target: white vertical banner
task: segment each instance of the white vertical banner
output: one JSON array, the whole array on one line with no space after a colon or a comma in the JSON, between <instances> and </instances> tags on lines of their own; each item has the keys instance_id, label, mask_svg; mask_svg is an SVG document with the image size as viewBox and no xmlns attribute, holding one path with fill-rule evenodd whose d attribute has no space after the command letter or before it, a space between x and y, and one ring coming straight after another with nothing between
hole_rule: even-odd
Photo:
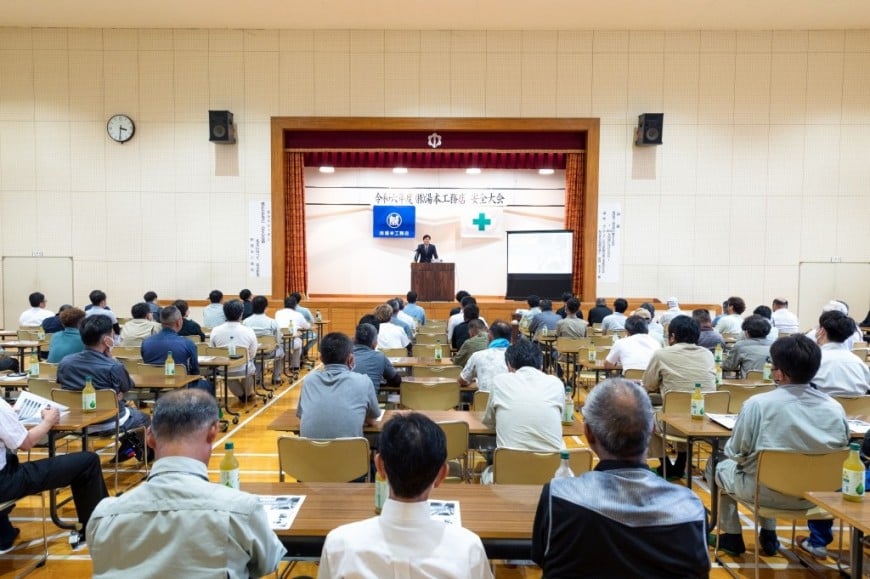
<instances>
[{"instance_id":1,"label":"white vertical banner","mask_svg":"<svg viewBox=\"0 0 870 579\"><path fill-rule=\"evenodd\" d=\"M249 201L248 224L249 233L248 268L250 277L263 278L271 277L271 246L272 242L271 207L270 200Z\"/></svg>"},{"instance_id":2,"label":"white vertical banner","mask_svg":"<svg viewBox=\"0 0 870 579\"><path fill-rule=\"evenodd\" d=\"M620 281L621 259L621 250L622 212L620 203L616 202L599 202L598 221L597 258L597 281L614 283Z\"/></svg>"}]
</instances>

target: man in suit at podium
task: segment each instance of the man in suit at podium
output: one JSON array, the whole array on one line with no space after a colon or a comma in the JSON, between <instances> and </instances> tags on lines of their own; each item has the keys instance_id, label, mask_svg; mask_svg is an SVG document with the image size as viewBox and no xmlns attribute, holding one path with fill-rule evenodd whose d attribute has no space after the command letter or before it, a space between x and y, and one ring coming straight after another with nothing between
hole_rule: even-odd
<instances>
[{"instance_id":1,"label":"man in suit at podium","mask_svg":"<svg viewBox=\"0 0 870 579\"><path fill-rule=\"evenodd\" d=\"M415 262L430 263L438 259L437 247L430 243L431 236L427 234L423 236L423 243L418 245L415 253L414 260Z\"/></svg>"}]
</instances>

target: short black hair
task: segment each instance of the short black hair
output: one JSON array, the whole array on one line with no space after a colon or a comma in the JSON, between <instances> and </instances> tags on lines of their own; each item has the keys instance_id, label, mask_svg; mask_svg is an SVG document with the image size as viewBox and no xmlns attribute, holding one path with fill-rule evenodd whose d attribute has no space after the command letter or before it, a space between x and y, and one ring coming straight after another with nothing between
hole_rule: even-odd
<instances>
[{"instance_id":1,"label":"short black hair","mask_svg":"<svg viewBox=\"0 0 870 579\"><path fill-rule=\"evenodd\" d=\"M746 308L745 302L741 297L733 296L729 297L726 303L733 309L735 313L739 314L743 314Z\"/></svg>"},{"instance_id":2,"label":"short black hair","mask_svg":"<svg viewBox=\"0 0 870 579\"><path fill-rule=\"evenodd\" d=\"M40 292L34 292L29 295L28 299L31 307L39 307L45 300L45 296Z\"/></svg>"},{"instance_id":3,"label":"short black hair","mask_svg":"<svg viewBox=\"0 0 870 579\"><path fill-rule=\"evenodd\" d=\"M259 295L254 297L252 301L252 312L255 314L264 314L268 305L268 299L264 296Z\"/></svg>"},{"instance_id":4,"label":"short black hair","mask_svg":"<svg viewBox=\"0 0 870 579\"><path fill-rule=\"evenodd\" d=\"M209 294L208 298L211 303L220 303L223 299L223 293L219 290L212 290Z\"/></svg>"},{"instance_id":5,"label":"short black hair","mask_svg":"<svg viewBox=\"0 0 870 579\"><path fill-rule=\"evenodd\" d=\"M711 318L708 310L703 308L699 308L692 311L692 318L696 320L700 325L705 325L711 323Z\"/></svg>"},{"instance_id":6,"label":"short black hair","mask_svg":"<svg viewBox=\"0 0 870 579\"><path fill-rule=\"evenodd\" d=\"M345 364L353 349L353 344L348 336L339 332L331 332L322 337L320 344L321 361L324 365L331 364Z\"/></svg>"},{"instance_id":7,"label":"short black hair","mask_svg":"<svg viewBox=\"0 0 870 579\"><path fill-rule=\"evenodd\" d=\"M148 304L144 302L139 303L135 304L131 307L131 314L134 319L145 319L151 310Z\"/></svg>"},{"instance_id":8,"label":"short black hair","mask_svg":"<svg viewBox=\"0 0 870 579\"><path fill-rule=\"evenodd\" d=\"M821 351L819 347L814 341L802 334L799 333L777 339L770 348L770 355L772 366L780 370L789 377L793 383L802 384L809 383L817 373L821 362Z\"/></svg>"},{"instance_id":9,"label":"short black hair","mask_svg":"<svg viewBox=\"0 0 870 579\"><path fill-rule=\"evenodd\" d=\"M477 334L481 332L485 332L487 329L486 325L483 321L478 318L474 318L476 319L469 320L468 324L469 334L473 333Z\"/></svg>"},{"instance_id":10,"label":"short black hair","mask_svg":"<svg viewBox=\"0 0 870 579\"><path fill-rule=\"evenodd\" d=\"M676 343L682 343L697 344L700 336L700 327L697 321L690 317L685 315L679 315L672 319L668 327L668 335L674 337Z\"/></svg>"},{"instance_id":11,"label":"short black hair","mask_svg":"<svg viewBox=\"0 0 870 579\"><path fill-rule=\"evenodd\" d=\"M158 295L153 291L149 291L144 294L143 298L146 302L150 302L156 299L157 299Z\"/></svg>"},{"instance_id":12,"label":"short black hair","mask_svg":"<svg viewBox=\"0 0 870 579\"><path fill-rule=\"evenodd\" d=\"M629 335L640 334L649 334L648 325L645 319L637 315L632 315L627 317L625 323L624 328Z\"/></svg>"},{"instance_id":13,"label":"short black hair","mask_svg":"<svg viewBox=\"0 0 870 579\"><path fill-rule=\"evenodd\" d=\"M244 311L244 307L241 301L237 299L232 299L223 304L223 309L224 315L227 321L237 321L241 320Z\"/></svg>"},{"instance_id":14,"label":"short black hair","mask_svg":"<svg viewBox=\"0 0 870 579\"><path fill-rule=\"evenodd\" d=\"M463 317L465 321L468 321L479 318L479 307L475 304L469 304L463 308Z\"/></svg>"},{"instance_id":15,"label":"short black hair","mask_svg":"<svg viewBox=\"0 0 870 579\"><path fill-rule=\"evenodd\" d=\"M379 440L379 451L392 492L397 498L410 499L420 496L433 484L447 457L446 435L438 425L423 414L413 412L405 414L396 414L384 424Z\"/></svg>"},{"instance_id":16,"label":"short black hair","mask_svg":"<svg viewBox=\"0 0 870 579\"><path fill-rule=\"evenodd\" d=\"M834 342L841 343L846 341L851 335L855 333L855 325L854 320L841 312L835 310L822 313L819 319L819 326L826 331L828 339Z\"/></svg>"},{"instance_id":17,"label":"short black hair","mask_svg":"<svg viewBox=\"0 0 870 579\"><path fill-rule=\"evenodd\" d=\"M500 320L496 320L490 327L489 331L492 335L493 339L503 339L510 340L512 332L511 325L505 322Z\"/></svg>"},{"instance_id":18,"label":"short black hair","mask_svg":"<svg viewBox=\"0 0 870 579\"><path fill-rule=\"evenodd\" d=\"M533 294L533 295L528 296L527 301L527 303L531 309L532 308L539 307L540 301L540 300L539 296Z\"/></svg>"},{"instance_id":19,"label":"short black hair","mask_svg":"<svg viewBox=\"0 0 870 579\"><path fill-rule=\"evenodd\" d=\"M302 299L301 293L297 291L294 292L290 294L290 295L296 299L297 303L301 303Z\"/></svg>"},{"instance_id":20,"label":"short black hair","mask_svg":"<svg viewBox=\"0 0 870 579\"><path fill-rule=\"evenodd\" d=\"M112 320L107 316L101 314L97 314L86 317L80 325L80 333L83 344L88 347L97 345L102 337L114 333Z\"/></svg>"},{"instance_id":21,"label":"short black hair","mask_svg":"<svg viewBox=\"0 0 870 579\"><path fill-rule=\"evenodd\" d=\"M92 305L98 306L100 303L104 302L107 298L106 294L101 290L92 290L89 295L89 299Z\"/></svg>"},{"instance_id":22,"label":"short black hair","mask_svg":"<svg viewBox=\"0 0 870 579\"><path fill-rule=\"evenodd\" d=\"M520 339L508 347L505 353L505 359L508 365L515 370L525 367L531 367L537 369L542 368L542 353L540 347L534 342L524 339Z\"/></svg>"},{"instance_id":23,"label":"short black hair","mask_svg":"<svg viewBox=\"0 0 870 579\"><path fill-rule=\"evenodd\" d=\"M244 301L246 301L250 299L252 295L252 292L248 289L242 289L239 294L239 298Z\"/></svg>"},{"instance_id":24,"label":"short black hair","mask_svg":"<svg viewBox=\"0 0 870 579\"><path fill-rule=\"evenodd\" d=\"M362 316L359 321L357 325L368 324L373 326L378 330L380 326L380 323L372 313L369 313Z\"/></svg>"},{"instance_id":25,"label":"short black hair","mask_svg":"<svg viewBox=\"0 0 870 579\"><path fill-rule=\"evenodd\" d=\"M783 307L788 307L788 300L784 298L774 298L772 302L774 306Z\"/></svg>"},{"instance_id":26,"label":"short black hair","mask_svg":"<svg viewBox=\"0 0 870 579\"><path fill-rule=\"evenodd\" d=\"M572 293L570 292L563 292L561 296L561 301L566 302L573 297L574 297Z\"/></svg>"},{"instance_id":27,"label":"short black hair","mask_svg":"<svg viewBox=\"0 0 870 579\"><path fill-rule=\"evenodd\" d=\"M741 328L750 338L765 338L771 331L771 323L761 315L753 314L744 319Z\"/></svg>"},{"instance_id":28,"label":"short black hair","mask_svg":"<svg viewBox=\"0 0 870 579\"><path fill-rule=\"evenodd\" d=\"M614 310L619 313L623 313L627 310L628 306L628 301L623 298L617 298L614 302Z\"/></svg>"},{"instance_id":29,"label":"short black hair","mask_svg":"<svg viewBox=\"0 0 870 579\"><path fill-rule=\"evenodd\" d=\"M360 323L357 327L355 332L354 341L355 345L363 345L372 348L377 341L378 333L377 327L370 323Z\"/></svg>"},{"instance_id":30,"label":"short black hair","mask_svg":"<svg viewBox=\"0 0 870 579\"><path fill-rule=\"evenodd\" d=\"M412 290L407 292L406 297L408 303L416 303L417 299L417 293Z\"/></svg>"},{"instance_id":31,"label":"short black hair","mask_svg":"<svg viewBox=\"0 0 870 579\"><path fill-rule=\"evenodd\" d=\"M189 305L185 300L181 299L177 299L173 304L179 311L181 313L182 317L186 316L189 309Z\"/></svg>"},{"instance_id":32,"label":"short black hair","mask_svg":"<svg viewBox=\"0 0 870 579\"><path fill-rule=\"evenodd\" d=\"M552 301L548 299L541 299L539 303L539 306L542 311L552 311Z\"/></svg>"},{"instance_id":33,"label":"short black hair","mask_svg":"<svg viewBox=\"0 0 870 579\"><path fill-rule=\"evenodd\" d=\"M476 304L477 302L476 298L474 296L470 295L465 295L460 302L460 306L464 307L471 304Z\"/></svg>"},{"instance_id":34,"label":"short black hair","mask_svg":"<svg viewBox=\"0 0 870 579\"><path fill-rule=\"evenodd\" d=\"M428 234L424 234L422 238L423 240L430 239L431 241L431 236Z\"/></svg>"},{"instance_id":35,"label":"short black hair","mask_svg":"<svg viewBox=\"0 0 870 579\"><path fill-rule=\"evenodd\" d=\"M183 315L177 307L173 305L167 306L161 309L159 314L160 322L163 326L169 326L174 325L177 321L182 319Z\"/></svg>"},{"instance_id":36,"label":"short black hair","mask_svg":"<svg viewBox=\"0 0 870 579\"><path fill-rule=\"evenodd\" d=\"M284 307L290 309L295 309L298 303L295 297L291 295L288 296L284 298Z\"/></svg>"},{"instance_id":37,"label":"short black hair","mask_svg":"<svg viewBox=\"0 0 870 579\"><path fill-rule=\"evenodd\" d=\"M459 290L455 295L455 300L460 303L462 299L467 296L470 295L468 291L463 290Z\"/></svg>"},{"instance_id":38,"label":"short black hair","mask_svg":"<svg viewBox=\"0 0 870 579\"><path fill-rule=\"evenodd\" d=\"M572 297L567 300L566 304L566 308L567 312L576 314L580 308L580 303L578 299L574 297Z\"/></svg>"},{"instance_id":39,"label":"short black hair","mask_svg":"<svg viewBox=\"0 0 870 579\"><path fill-rule=\"evenodd\" d=\"M759 305L754 309L753 314L760 315L768 320L772 320L772 309L765 305Z\"/></svg>"}]
</instances>

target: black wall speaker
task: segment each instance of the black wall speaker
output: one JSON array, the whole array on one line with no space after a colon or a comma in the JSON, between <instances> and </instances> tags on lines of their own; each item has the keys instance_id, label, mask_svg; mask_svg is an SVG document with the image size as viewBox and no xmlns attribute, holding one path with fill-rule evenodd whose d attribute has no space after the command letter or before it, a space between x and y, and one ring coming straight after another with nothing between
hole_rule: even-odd
<instances>
[{"instance_id":1,"label":"black wall speaker","mask_svg":"<svg viewBox=\"0 0 870 579\"><path fill-rule=\"evenodd\" d=\"M210 127L209 141L221 144L232 144L236 142L235 129L233 125L233 113L226 110L209 110L209 129Z\"/></svg>"},{"instance_id":2,"label":"black wall speaker","mask_svg":"<svg viewBox=\"0 0 870 579\"><path fill-rule=\"evenodd\" d=\"M638 127L636 133L636 137L635 144L639 146L650 145L662 145L663 113L646 113L638 116Z\"/></svg>"}]
</instances>

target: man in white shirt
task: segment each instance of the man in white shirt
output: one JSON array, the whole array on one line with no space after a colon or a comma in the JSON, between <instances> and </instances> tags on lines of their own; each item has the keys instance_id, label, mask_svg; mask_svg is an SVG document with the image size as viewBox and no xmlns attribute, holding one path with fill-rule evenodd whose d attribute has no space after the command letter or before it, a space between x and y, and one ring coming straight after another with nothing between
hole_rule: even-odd
<instances>
[{"instance_id":1,"label":"man in white shirt","mask_svg":"<svg viewBox=\"0 0 870 579\"><path fill-rule=\"evenodd\" d=\"M837 311L847 316L849 312L848 305L841 300L832 300L823 306L822 313L833 311ZM863 337L859 328L855 325L854 331L844 342L846 348L851 350L856 342L863 342ZM817 338L818 325L807 332L804 334L809 338L815 342Z\"/></svg>"},{"instance_id":2,"label":"man in white shirt","mask_svg":"<svg viewBox=\"0 0 870 579\"><path fill-rule=\"evenodd\" d=\"M120 336L121 330L117 318L113 311L107 305L107 295L101 290L94 290L89 293L90 306L85 308L87 318L96 315L102 315L110 318L115 336Z\"/></svg>"},{"instance_id":3,"label":"man in white shirt","mask_svg":"<svg viewBox=\"0 0 870 579\"><path fill-rule=\"evenodd\" d=\"M54 316L54 313L46 309L46 299L43 293L35 292L30 294L28 299L31 307L23 312L19 318L19 327L36 327L41 326L43 320Z\"/></svg>"},{"instance_id":4,"label":"man in white shirt","mask_svg":"<svg viewBox=\"0 0 870 579\"><path fill-rule=\"evenodd\" d=\"M798 317L788 310L788 300L784 298L775 298L772 303L772 324L782 333L790 334L800 332Z\"/></svg>"},{"instance_id":5,"label":"man in white shirt","mask_svg":"<svg viewBox=\"0 0 870 579\"><path fill-rule=\"evenodd\" d=\"M719 320L715 328L721 335L730 334L742 335L743 314L746 308L745 302L742 298L735 296L731 296L725 303L725 314Z\"/></svg>"},{"instance_id":6,"label":"man in white shirt","mask_svg":"<svg viewBox=\"0 0 870 579\"><path fill-rule=\"evenodd\" d=\"M669 297L667 300L668 309L659 316L658 322L663 326L668 325L672 319L680 315L685 315L685 313L680 309L678 299L675 297Z\"/></svg>"},{"instance_id":7,"label":"man in white shirt","mask_svg":"<svg viewBox=\"0 0 870 579\"><path fill-rule=\"evenodd\" d=\"M605 367L610 368L621 366L623 370L646 370L649 361L655 351L662 348L658 341L649 335L646 321L638 315L632 315L625 320L625 329L628 336L617 341L610 350L605 360Z\"/></svg>"},{"instance_id":8,"label":"man in white shirt","mask_svg":"<svg viewBox=\"0 0 870 579\"><path fill-rule=\"evenodd\" d=\"M240 300L232 300L222 304L226 322L212 329L208 346L215 347L226 347L232 343L235 347L238 354L243 355L247 350L247 364L236 369L231 369L229 373L230 378L227 385L233 393L244 403L254 397L254 376L256 371L254 362L258 347L258 343L254 331L241 323L244 307Z\"/></svg>"},{"instance_id":9,"label":"man in white shirt","mask_svg":"<svg viewBox=\"0 0 870 579\"><path fill-rule=\"evenodd\" d=\"M613 333L625 329L625 322L627 318L625 312L628 306L628 302L623 298L617 298L614 302L614 313L607 316L602 320L601 329L603 334Z\"/></svg>"},{"instance_id":10,"label":"man in white shirt","mask_svg":"<svg viewBox=\"0 0 870 579\"><path fill-rule=\"evenodd\" d=\"M209 304L203 310L203 326L210 328L216 327L225 322L226 322L222 307L223 293L219 290L212 290L209 294Z\"/></svg>"},{"instance_id":11,"label":"man in white shirt","mask_svg":"<svg viewBox=\"0 0 870 579\"><path fill-rule=\"evenodd\" d=\"M273 361L273 371L272 384L280 384L284 361L283 338L278 323L273 319L268 317L265 313L269 301L263 296L255 296L252 301L252 315L243 320L243 325L253 330L257 337L267 336L271 336L275 338L276 346L272 353Z\"/></svg>"},{"instance_id":12,"label":"man in white shirt","mask_svg":"<svg viewBox=\"0 0 870 579\"><path fill-rule=\"evenodd\" d=\"M392 316L393 310L391 306L387 304L381 304L374 310L374 316L379 324L378 343L380 349L406 348L410 345L410 340L404 330L390 321Z\"/></svg>"},{"instance_id":13,"label":"man in white shirt","mask_svg":"<svg viewBox=\"0 0 870 579\"><path fill-rule=\"evenodd\" d=\"M427 417L417 412L395 416L386 422L379 439L379 451L375 458L375 465L380 475L387 479L390 489L379 516L340 526L327 535L322 552L318 574L318 579L330 579L336 577L403 577L420 576L463 579L490 579L492 575L485 551L479 537L461 526L449 524L431 519L428 498L433 488L438 487L448 473L446 439L442 429Z\"/></svg>"},{"instance_id":14,"label":"man in white shirt","mask_svg":"<svg viewBox=\"0 0 870 579\"><path fill-rule=\"evenodd\" d=\"M831 396L865 396L870 388L870 370L865 362L846 347L845 342L854 332L854 321L840 311L830 311L822 314L819 320L819 327L816 332L816 340L821 348L821 364L812 382L819 390Z\"/></svg>"},{"instance_id":15,"label":"man in white shirt","mask_svg":"<svg viewBox=\"0 0 870 579\"><path fill-rule=\"evenodd\" d=\"M565 387L559 379L541 372L542 356L539 346L529 340L521 339L507 348L505 357L509 372L495 377L483 421L488 426L496 428L497 447L503 447L543 452L560 451L564 446L561 421L565 395Z\"/></svg>"},{"instance_id":16,"label":"man in white shirt","mask_svg":"<svg viewBox=\"0 0 870 579\"><path fill-rule=\"evenodd\" d=\"M409 315L405 312L405 304L403 299L397 296L394 300L398 306L398 311L396 315L397 318L411 327L412 334L415 335L417 331L417 320L413 317Z\"/></svg>"},{"instance_id":17,"label":"man in white shirt","mask_svg":"<svg viewBox=\"0 0 870 579\"><path fill-rule=\"evenodd\" d=\"M456 326L464 322L464 315L463 313L464 309L467 305L476 304L476 299L472 296L467 294L459 299L460 303L459 311L448 318L447 329L448 343L452 343L453 332Z\"/></svg>"},{"instance_id":18,"label":"man in white shirt","mask_svg":"<svg viewBox=\"0 0 870 579\"><path fill-rule=\"evenodd\" d=\"M275 316L275 320L281 329L286 329L293 328L300 336L305 335L306 331L311 329L311 324L298 309L298 304L296 298L291 295L284 298L284 308L276 311ZM304 349L301 337L294 337L292 341L291 352L291 367L295 369L299 368L302 355L307 356L308 349L314 344L314 340L309 340Z\"/></svg>"},{"instance_id":19,"label":"man in white shirt","mask_svg":"<svg viewBox=\"0 0 870 579\"><path fill-rule=\"evenodd\" d=\"M508 324L502 321L495 321L489 331L490 340L486 349L473 353L464 367L458 381L461 386L468 386L476 379L479 391L487 392L491 391L493 382L496 376L509 373L505 357L505 352L510 344L511 328Z\"/></svg>"}]
</instances>

